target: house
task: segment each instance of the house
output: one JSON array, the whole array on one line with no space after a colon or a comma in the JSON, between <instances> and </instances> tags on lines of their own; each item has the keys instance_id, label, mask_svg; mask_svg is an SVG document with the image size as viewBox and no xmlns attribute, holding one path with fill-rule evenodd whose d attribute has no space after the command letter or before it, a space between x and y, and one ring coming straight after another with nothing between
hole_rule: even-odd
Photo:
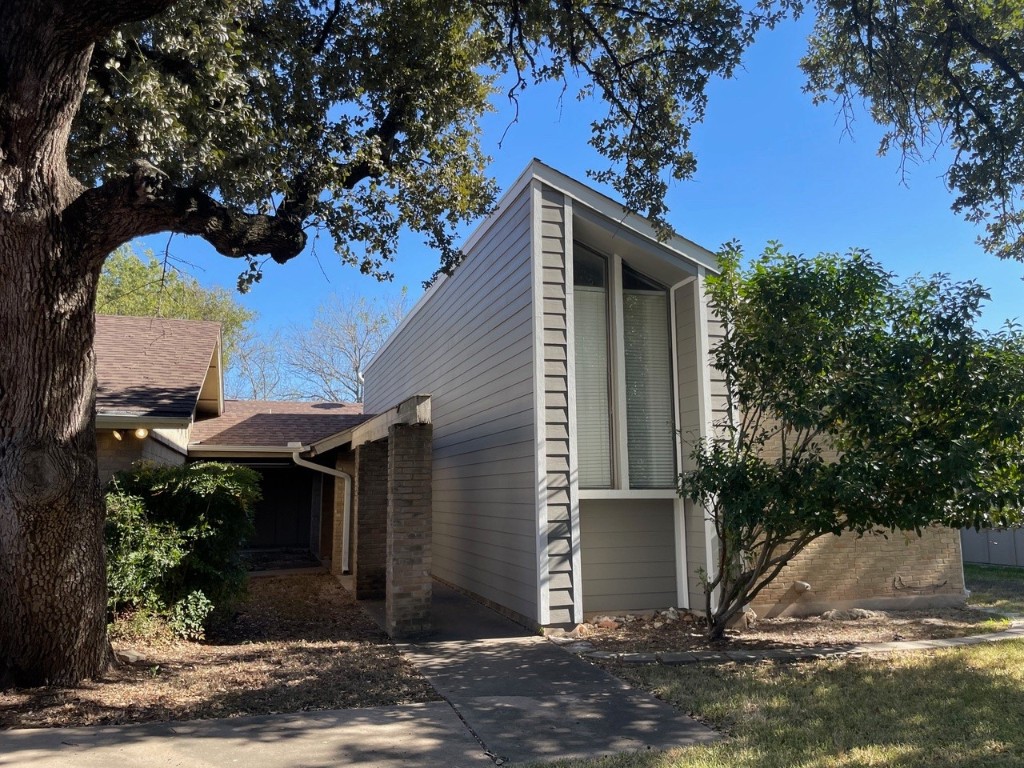
<instances>
[{"instance_id":1,"label":"house","mask_svg":"<svg viewBox=\"0 0 1024 768\"><path fill-rule=\"evenodd\" d=\"M386 597L386 628L395 636L422 632L430 623L429 537L423 527L430 517L430 397L412 396L373 415L350 403L241 401L224 399L220 327L216 323L175 319L97 316L95 343L97 380L96 425L99 475L102 483L140 460L176 465L199 460L219 460L248 466L260 472L263 497L255 509L255 534L248 546L265 556L294 559L296 554L321 563L338 576L355 573L359 597ZM353 524L357 511L362 524L358 531Z\"/></svg>"},{"instance_id":2,"label":"house","mask_svg":"<svg viewBox=\"0 0 1024 768\"><path fill-rule=\"evenodd\" d=\"M345 466L346 456L342 446L316 460L316 468L296 462L296 446L304 447L365 421L360 404L224 400L220 324L213 322L100 315L96 319L97 394L96 415L99 473L102 482L141 459L171 465L209 458L247 465L260 472L263 497L255 511L255 534L248 544L252 549L301 552L329 565L332 558L335 498L344 507L341 490L335 490L336 470Z\"/></svg>"},{"instance_id":3,"label":"house","mask_svg":"<svg viewBox=\"0 0 1024 768\"><path fill-rule=\"evenodd\" d=\"M676 494L676 476L687 469L692 441L711 435L725 411L724 383L708 359L721 331L705 297L704 281L717 268L713 253L680 236L660 240L651 224L594 190L535 159L465 244L463 264L431 287L364 370L366 410L379 412L422 392L430 395L430 570L433 576L533 626L568 625L595 613L703 607L702 575L714 570L715 537L702 508ZM830 606L905 606L924 602L957 603L965 597L958 534L930 529L923 537L832 537L821 540L791 564L754 607L760 613L808 613ZM366 528L356 499L356 529Z\"/></svg>"}]
</instances>

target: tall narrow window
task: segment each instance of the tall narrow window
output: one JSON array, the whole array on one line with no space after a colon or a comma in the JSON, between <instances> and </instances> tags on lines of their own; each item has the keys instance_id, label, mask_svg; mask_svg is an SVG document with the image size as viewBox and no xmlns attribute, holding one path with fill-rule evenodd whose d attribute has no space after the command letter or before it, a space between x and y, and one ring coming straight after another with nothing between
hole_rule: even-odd
<instances>
[{"instance_id":1,"label":"tall narrow window","mask_svg":"<svg viewBox=\"0 0 1024 768\"><path fill-rule=\"evenodd\" d=\"M671 488L675 483L674 426L671 385L672 381L667 290L623 264L623 331L624 337L629 487L638 489Z\"/></svg>"},{"instance_id":2,"label":"tall narrow window","mask_svg":"<svg viewBox=\"0 0 1024 768\"><path fill-rule=\"evenodd\" d=\"M575 243L573 264L574 274L574 328L577 430L577 449L579 473L579 487L584 488L611 488L612 482L611 433L609 399L608 289L607 261L603 258Z\"/></svg>"}]
</instances>

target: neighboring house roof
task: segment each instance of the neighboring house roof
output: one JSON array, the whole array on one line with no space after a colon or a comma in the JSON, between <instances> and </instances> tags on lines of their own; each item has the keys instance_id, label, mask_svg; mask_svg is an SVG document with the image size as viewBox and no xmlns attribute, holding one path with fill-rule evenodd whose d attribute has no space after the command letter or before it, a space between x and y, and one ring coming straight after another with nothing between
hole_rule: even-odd
<instances>
[{"instance_id":1,"label":"neighboring house roof","mask_svg":"<svg viewBox=\"0 0 1024 768\"><path fill-rule=\"evenodd\" d=\"M97 378L98 384L96 410L99 419L165 419L188 423L197 409L215 413L220 410L220 324L215 322L159 318L97 315L95 345Z\"/></svg>"},{"instance_id":2,"label":"neighboring house roof","mask_svg":"<svg viewBox=\"0 0 1024 768\"><path fill-rule=\"evenodd\" d=\"M307 445L336 434L366 421L371 415L362 413L362 405L357 403L258 401L227 400L222 415L197 421L193 427L190 448L217 446L282 447L295 442Z\"/></svg>"}]
</instances>

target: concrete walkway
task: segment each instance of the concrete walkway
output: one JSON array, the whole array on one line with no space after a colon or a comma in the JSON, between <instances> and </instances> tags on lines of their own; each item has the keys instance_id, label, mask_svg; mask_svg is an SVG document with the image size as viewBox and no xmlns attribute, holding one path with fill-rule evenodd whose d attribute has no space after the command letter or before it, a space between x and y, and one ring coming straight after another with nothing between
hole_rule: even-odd
<instances>
[{"instance_id":1,"label":"concrete walkway","mask_svg":"<svg viewBox=\"0 0 1024 768\"><path fill-rule=\"evenodd\" d=\"M480 767L493 765L447 703L435 702L403 706L138 725L0 731L0 766L26 768L222 768L233 765L248 768L334 768L351 764L371 768L410 768L414 766Z\"/></svg>"},{"instance_id":2,"label":"concrete walkway","mask_svg":"<svg viewBox=\"0 0 1024 768\"><path fill-rule=\"evenodd\" d=\"M483 750L501 765L573 757L593 757L640 749L664 749L711 741L717 734L647 693L633 689L618 679L449 588L434 584L434 634L423 642L399 644L399 648L454 709L480 743ZM383 614L383 604L371 603L366 606L380 621Z\"/></svg>"}]
</instances>

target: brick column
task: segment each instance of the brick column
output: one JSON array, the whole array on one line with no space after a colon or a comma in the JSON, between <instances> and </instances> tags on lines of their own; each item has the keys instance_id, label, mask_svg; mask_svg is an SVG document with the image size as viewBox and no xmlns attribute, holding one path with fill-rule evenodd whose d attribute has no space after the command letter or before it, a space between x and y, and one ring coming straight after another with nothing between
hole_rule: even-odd
<instances>
[{"instance_id":1,"label":"brick column","mask_svg":"<svg viewBox=\"0 0 1024 768\"><path fill-rule=\"evenodd\" d=\"M382 440L358 446L355 453L354 492L354 546L352 569L354 576L356 599L379 599L385 597L388 574L387 560L388 492L388 441Z\"/></svg>"},{"instance_id":2,"label":"brick column","mask_svg":"<svg viewBox=\"0 0 1024 768\"><path fill-rule=\"evenodd\" d=\"M432 426L428 424L407 425L397 424L390 426L388 444L387 562L386 628L391 637L406 637L420 635L431 630L431 580L432 492Z\"/></svg>"}]
</instances>

